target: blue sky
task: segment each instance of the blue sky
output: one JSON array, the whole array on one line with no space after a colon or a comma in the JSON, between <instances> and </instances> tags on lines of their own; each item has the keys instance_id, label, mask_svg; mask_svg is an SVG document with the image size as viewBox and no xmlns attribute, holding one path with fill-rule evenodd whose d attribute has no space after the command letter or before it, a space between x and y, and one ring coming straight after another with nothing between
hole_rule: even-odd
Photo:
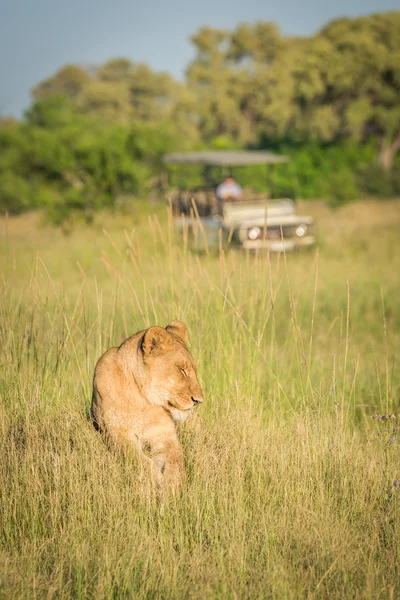
<instances>
[{"instance_id":1,"label":"blue sky","mask_svg":"<svg viewBox=\"0 0 400 600\"><path fill-rule=\"evenodd\" d=\"M189 38L202 25L232 29L240 22L275 21L284 34L307 35L315 32L328 21L338 16L353 16L386 10L400 10L400 0L302 0L202 0L193 3L183 0L143 0L139 1L129 0L0 0L0 114L20 116L30 102L29 90L38 82L52 74L64 64L98 65L112 57L126 57L139 62L145 62L155 69L167 71L179 78L183 78L185 69L193 54Z\"/></svg>"}]
</instances>

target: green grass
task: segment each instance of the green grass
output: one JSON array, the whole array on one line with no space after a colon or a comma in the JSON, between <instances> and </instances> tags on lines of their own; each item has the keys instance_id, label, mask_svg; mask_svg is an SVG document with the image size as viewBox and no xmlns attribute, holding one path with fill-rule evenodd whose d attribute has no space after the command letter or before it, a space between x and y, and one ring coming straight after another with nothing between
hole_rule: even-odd
<instances>
[{"instance_id":1,"label":"green grass","mask_svg":"<svg viewBox=\"0 0 400 600\"><path fill-rule=\"evenodd\" d=\"M92 229L78 229L69 237L39 225L35 216L1 220L0 381L0 598L82 599L259 598L397 598L400 593L400 492L392 483L400 477L400 443L387 444L388 434L376 435L394 426L371 420L372 414L400 413L399 202L352 204L336 212L317 204L311 209L319 222L320 250L284 256L230 252L200 254L179 243L163 210L155 217L105 217ZM88 419L93 368L101 353L141 328L155 324L164 325L176 317L186 322L206 399L199 411L202 429L180 428L188 475L182 494L160 508L147 481L141 481L134 456L110 452Z\"/></svg>"}]
</instances>

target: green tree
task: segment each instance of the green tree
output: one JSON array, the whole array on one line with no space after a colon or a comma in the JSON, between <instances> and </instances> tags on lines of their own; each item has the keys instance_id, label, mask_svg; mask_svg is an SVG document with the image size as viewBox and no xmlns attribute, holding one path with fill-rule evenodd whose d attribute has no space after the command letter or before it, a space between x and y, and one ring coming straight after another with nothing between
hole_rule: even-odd
<instances>
[{"instance_id":1,"label":"green tree","mask_svg":"<svg viewBox=\"0 0 400 600\"><path fill-rule=\"evenodd\" d=\"M282 37L276 26L271 23L257 23L253 25L241 25L232 32L203 28L191 39L196 49L196 56L187 73L190 86L196 89L199 100L199 126L203 136L207 139L222 135L226 135L245 144L255 144L260 134L267 131L272 136L282 135L290 125L295 109L290 48L288 41Z\"/></svg>"},{"instance_id":2,"label":"green tree","mask_svg":"<svg viewBox=\"0 0 400 600\"><path fill-rule=\"evenodd\" d=\"M58 70L55 75L41 82L33 88L32 95L35 100L42 100L58 96L65 96L71 99L77 99L90 79L90 76L87 71L76 65L66 65Z\"/></svg>"},{"instance_id":3,"label":"green tree","mask_svg":"<svg viewBox=\"0 0 400 600\"><path fill-rule=\"evenodd\" d=\"M145 64L135 63L125 58L116 58L110 60L89 72L75 65L68 65L59 70L51 77L38 84L32 91L34 100L39 101L33 105L27 114L29 120L38 124L44 117L37 112L42 110L51 121L67 118L66 109L97 117L108 123L118 123L128 125L139 123L158 124L169 120L171 128L181 135L185 144L198 139L198 122L196 97L186 84L176 81L169 74L155 72ZM52 105L55 113L50 115ZM34 109L36 114L31 114Z\"/></svg>"},{"instance_id":4,"label":"green tree","mask_svg":"<svg viewBox=\"0 0 400 600\"><path fill-rule=\"evenodd\" d=\"M199 129L206 140L225 134L245 144L252 144L260 134L275 138L332 141L348 138L363 142L371 135L379 140L380 148L377 160L387 170L391 169L400 146L400 12L392 12L351 19L341 19L331 22L316 35L309 38L282 37L274 24L241 25L232 32L202 27L192 39L197 55L187 71L188 82L198 95Z\"/></svg>"},{"instance_id":5,"label":"green tree","mask_svg":"<svg viewBox=\"0 0 400 600\"><path fill-rule=\"evenodd\" d=\"M316 36L310 39L304 46L294 72L296 83L295 101L300 108L297 128L307 136L331 140L348 137L362 141L373 135L379 140L380 148L378 159L384 170L390 170L393 166L395 157L400 148L400 12L390 12L352 19L339 19L329 24Z\"/></svg>"},{"instance_id":6,"label":"green tree","mask_svg":"<svg viewBox=\"0 0 400 600\"><path fill-rule=\"evenodd\" d=\"M239 99L236 92L239 82L239 89L243 87L240 82L241 74L235 72L229 65L227 61L227 54L229 42L229 35L226 31L205 27L192 37L192 41L196 49L196 57L187 70L187 78L190 87L196 90L197 100L197 110L198 124L202 137L209 140L218 135L227 134L234 138L241 137L241 126L245 120L241 113Z\"/></svg>"}]
</instances>

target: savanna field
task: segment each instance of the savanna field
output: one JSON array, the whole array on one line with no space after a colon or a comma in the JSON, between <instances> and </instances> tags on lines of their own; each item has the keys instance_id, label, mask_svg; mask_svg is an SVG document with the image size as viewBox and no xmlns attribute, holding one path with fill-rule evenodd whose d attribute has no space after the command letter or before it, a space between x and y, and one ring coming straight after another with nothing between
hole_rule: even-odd
<instances>
[{"instance_id":1,"label":"savanna field","mask_svg":"<svg viewBox=\"0 0 400 600\"><path fill-rule=\"evenodd\" d=\"M0 425L1 429L0 498L0 599L142 599L258 598L393 599L400 597L400 455L400 285L400 202L392 201L352 203L336 211L318 203L303 204L298 212L313 214L319 227L319 249L286 255L250 254L237 250L196 251L177 238L165 208L144 209L128 216L99 216L93 227L77 227L69 236L42 224L36 215L0 219ZM89 415L93 369L102 352L139 330L155 324L165 326L175 317L186 322L206 401L198 410L200 427L183 424L179 432L185 454L187 478L181 493L160 505L147 480L140 479L135 454L111 452L91 423ZM395 414L385 420L371 417Z\"/></svg>"}]
</instances>

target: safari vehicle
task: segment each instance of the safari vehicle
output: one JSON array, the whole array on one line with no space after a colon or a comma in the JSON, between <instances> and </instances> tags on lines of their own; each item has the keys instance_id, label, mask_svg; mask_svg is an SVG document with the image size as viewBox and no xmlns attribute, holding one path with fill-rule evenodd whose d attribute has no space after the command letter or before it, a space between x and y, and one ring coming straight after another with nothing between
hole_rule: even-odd
<instances>
[{"instance_id":1,"label":"safari vehicle","mask_svg":"<svg viewBox=\"0 0 400 600\"><path fill-rule=\"evenodd\" d=\"M273 166L279 163L288 163L288 157L265 151L209 151L207 152L175 153L165 155L164 160L165 165L202 165L205 185L201 188L188 190L180 187L171 194L170 199L174 213L181 218L177 219L177 225L183 226L182 214L188 219L189 228L194 227L196 220L201 220L200 224L207 237L208 245L216 243L222 234L223 239L231 240L246 249L266 249L272 251L288 251L303 247L310 247L316 243L315 226L312 216L297 215L294 192L291 197L277 198L273 197ZM216 198L216 183L212 179L212 167L220 167L219 171L228 174L233 166L266 165L266 178L272 193L255 194L245 190L240 200L228 199L221 202Z\"/></svg>"}]
</instances>

